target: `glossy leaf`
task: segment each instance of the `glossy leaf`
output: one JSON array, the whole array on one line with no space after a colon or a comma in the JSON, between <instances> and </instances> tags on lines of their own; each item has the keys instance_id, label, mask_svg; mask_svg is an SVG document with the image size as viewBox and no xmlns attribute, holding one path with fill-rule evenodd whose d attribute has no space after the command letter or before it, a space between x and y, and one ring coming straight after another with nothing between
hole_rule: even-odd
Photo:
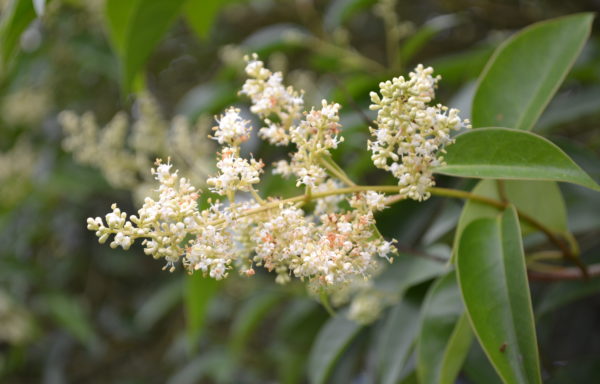
<instances>
[{"instance_id":1,"label":"glossy leaf","mask_svg":"<svg viewBox=\"0 0 600 384\"><path fill-rule=\"evenodd\" d=\"M456 137L456 142L448 146L445 158L447 165L436 168L433 172L454 176L481 178L512 179L547 180L567 182L581 185L596 190L600 190L600 186L589 176L558 147L546 139L533 133L507 128L482 128L462 133Z\"/></svg>"},{"instance_id":2,"label":"glossy leaf","mask_svg":"<svg viewBox=\"0 0 600 384\"><path fill-rule=\"evenodd\" d=\"M15 54L17 50L21 35L35 18L36 14L32 1L28 0L12 0L8 5L3 8L2 14L0 20L0 60L4 71L9 62Z\"/></svg>"},{"instance_id":3,"label":"glossy leaf","mask_svg":"<svg viewBox=\"0 0 600 384\"><path fill-rule=\"evenodd\" d=\"M397 383L411 351L420 327L420 302L416 300L408 298L404 298L393 307L384 323L381 337L377 352L377 371L379 379L377 382L384 384L392 384Z\"/></svg>"},{"instance_id":4,"label":"glossy leaf","mask_svg":"<svg viewBox=\"0 0 600 384\"><path fill-rule=\"evenodd\" d=\"M362 327L358 324L346 318L344 314L341 313L336 316L331 318L321 329L310 351L308 365L309 379L310 383L315 384L327 383L328 378L337 362L344 351L359 332Z\"/></svg>"},{"instance_id":5,"label":"glossy leaf","mask_svg":"<svg viewBox=\"0 0 600 384\"><path fill-rule=\"evenodd\" d=\"M456 265L459 283L465 305L475 333L486 354L505 383L541 383L536 336L519 223L515 208L512 206L496 218L487 218L475 220L465 228L461 237Z\"/></svg>"},{"instance_id":6,"label":"glossy leaf","mask_svg":"<svg viewBox=\"0 0 600 384\"><path fill-rule=\"evenodd\" d=\"M561 192L556 183L545 181L511 180L505 180L502 187L506 198L521 211L541 221L550 229L558 233L564 233L568 231L566 207ZM456 228L455 239L455 244L457 244L465 227L474 220L481 218L495 218L501 211L494 207L468 199L463 208ZM471 192L477 195L501 200L498 183L496 180L481 180ZM526 223L521 223L523 233L528 233L534 230Z\"/></svg>"},{"instance_id":7,"label":"glossy leaf","mask_svg":"<svg viewBox=\"0 0 600 384\"><path fill-rule=\"evenodd\" d=\"M474 98L472 119L474 127L495 126L504 126L519 129L530 130L534 125L572 66L589 35L593 18L593 14L585 13L537 23L515 35L498 48L481 75L479 84Z\"/></svg>"},{"instance_id":8,"label":"glossy leaf","mask_svg":"<svg viewBox=\"0 0 600 384\"><path fill-rule=\"evenodd\" d=\"M454 271L437 280L430 289L424 303L422 311L422 322L417 347L417 372L421 384L454 383L470 347L473 336L465 314Z\"/></svg>"},{"instance_id":9,"label":"glossy leaf","mask_svg":"<svg viewBox=\"0 0 600 384\"><path fill-rule=\"evenodd\" d=\"M125 92L130 90L137 75L158 43L163 37L180 12L184 0L108 0L105 9L111 39L115 48L121 59L122 71L122 85Z\"/></svg>"},{"instance_id":10,"label":"glossy leaf","mask_svg":"<svg viewBox=\"0 0 600 384\"><path fill-rule=\"evenodd\" d=\"M184 298L186 317L186 324L190 349L194 349L197 345L197 341L202 332L205 323L207 310L218 289L218 281L208 277L203 277L199 272L191 275L186 276L186 280Z\"/></svg>"}]
</instances>

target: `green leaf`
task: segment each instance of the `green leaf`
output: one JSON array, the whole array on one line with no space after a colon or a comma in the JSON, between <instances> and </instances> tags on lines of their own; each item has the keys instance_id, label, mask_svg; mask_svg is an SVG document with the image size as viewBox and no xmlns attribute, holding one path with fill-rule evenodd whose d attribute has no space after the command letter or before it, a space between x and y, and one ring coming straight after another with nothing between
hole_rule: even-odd
<instances>
[{"instance_id":1,"label":"green leaf","mask_svg":"<svg viewBox=\"0 0 600 384\"><path fill-rule=\"evenodd\" d=\"M420 301L409 298L404 298L393 307L388 316L384 324L380 343L377 350L377 371L379 379L377 382L384 384L392 384L397 383L405 366L420 327Z\"/></svg>"},{"instance_id":2,"label":"green leaf","mask_svg":"<svg viewBox=\"0 0 600 384\"><path fill-rule=\"evenodd\" d=\"M555 97L537 123L534 129L538 131L547 131L564 124L581 120L583 118L600 115L600 87L595 86L593 87L585 88L575 92L571 89Z\"/></svg>"},{"instance_id":3,"label":"green leaf","mask_svg":"<svg viewBox=\"0 0 600 384\"><path fill-rule=\"evenodd\" d=\"M125 43L127 36L129 23L137 5L138 0L106 0L104 9L109 38L114 49L120 58L124 55Z\"/></svg>"},{"instance_id":4,"label":"green leaf","mask_svg":"<svg viewBox=\"0 0 600 384\"><path fill-rule=\"evenodd\" d=\"M483 128L469 131L456 136L456 142L448 146L445 158L446 165L436 168L433 172L454 176L480 178L513 179L548 180L567 182L581 185L591 189L600 191L600 186L589 176L558 147L546 139L533 133L507 128Z\"/></svg>"},{"instance_id":5,"label":"green leaf","mask_svg":"<svg viewBox=\"0 0 600 384\"><path fill-rule=\"evenodd\" d=\"M62 294L54 294L44 297L50 313L54 320L76 339L85 346L90 349L95 349L99 344L99 340L94 330L91 320L80 304L74 297L70 297Z\"/></svg>"},{"instance_id":6,"label":"green leaf","mask_svg":"<svg viewBox=\"0 0 600 384\"><path fill-rule=\"evenodd\" d=\"M3 9L0 21L0 59L2 66L4 72L10 61L16 53L21 35L36 17L34 6L31 0L13 0Z\"/></svg>"},{"instance_id":7,"label":"green leaf","mask_svg":"<svg viewBox=\"0 0 600 384\"><path fill-rule=\"evenodd\" d=\"M448 14L446 15L440 15L429 20L412 35L403 42L398 52L399 56L404 63L409 62L429 41L439 33L443 31L451 28L457 25L459 21L457 16L454 14Z\"/></svg>"},{"instance_id":8,"label":"green leaf","mask_svg":"<svg viewBox=\"0 0 600 384\"><path fill-rule=\"evenodd\" d=\"M222 9L237 0L186 0L183 6L183 13L187 23L200 39L206 39L210 31L216 20L217 16Z\"/></svg>"},{"instance_id":9,"label":"green leaf","mask_svg":"<svg viewBox=\"0 0 600 384\"><path fill-rule=\"evenodd\" d=\"M315 384L326 383L333 368L343 352L357 335L362 327L358 324L346 318L344 314L340 313L336 316L331 318L321 329L311 349L309 356L308 369L309 379L310 383Z\"/></svg>"},{"instance_id":10,"label":"green leaf","mask_svg":"<svg viewBox=\"0 0 600 384\"><path fill-rule=\"evenodd\" d=\"M462 86L466 82L478 76L485 66L489 58L493 54L493 49L487 46L480 46L466 51L462 51L437 58L431 60L431 65L435 70L436 73L442 76L445 86L454 85L458 85Z\"/></svg>"},{"instance_id":11,"label":"green leaf","mask_svg":"<svg viewBox=\"0 0 600 384\"><path fill-rule=\"evenodd\" d=\"M512 206L495 219L489 218L478 219L469 224L463 232L458 249L457 266L458 279L464 302L475 333L488 358L505 383L541 383L540 371L534 322L519 224L515 208Z\"/></svg>"},{"instance_id":12,"label":"green leaf","mask_svg":"<svg viewBox=\"0 0 600 384\"><path fill-rule=\"evenodd\" d=\"M279 23L264 27L256 31L246 38L241 44L241 48L248 52L256 52L263 57L272 52L283 51L311 44L310 33L305 29L295 24L287 23Z\"/></svg>"},{"instance_id":13,"label":"green leaf","mask_svg":"<svg viewBox=\"0 0 600 384\"><path fill-rule=\"evenodd\" d=\"M600 292L600 279L589 279L591 280L571 281L565 281L556 283L551 286L545 294L542 300L536 305L536 317L539 319L561 307L575 301L590 295L596 294Z\"/></svg>"},{"instance_id":14,"label":"green leaf","mask_svg":"<svg viewBox=\"0 0 600 384\"><path fill-rule=\"evenodd\" d=\"M516 208L543 223L550 229L558 233L564 233L568 232L566 207L561 192L556 183L545 181L505 180L503 184L505 196ZM474 220L481 218L495 218L501 211L495 207L472 200L468 200L464 206L457 225L454 244L457 244L465 227ZM501 199L497 180L481 180L471 192L477 195L499 200ZM531 232L534 229L522 221L521 225L524 234Z\"/></svg>"},{"instance_id":15,"label":"green leaf","mask_svg":"<svg viewBox=\"0 0 600 384\"><path fill-rule=\"evenodd\" d=\"M184 0L108 0L105 9L111 39L115 48L121 59L122 71L122 84L124 92L129 92L139 72L151 53L180 13Z\"/></svg>"},{"instance_id":16,"label":"green leaf","mask_svg":"<svg viewBox=\"0 0 600 384\"><path fill-rule=\"evenodd\" d=\"M435 383L454 383L470 347L473 336L465 314L454 272L451 272L435 282L430 289L423 305L422 322L417 347L417 371L419 382L424 384Z\"/></svg>"},{"instance_id":17,"label":"green leaf","mask_svg":"<svg viewBox=\"0 0 600 384\"><path fill-rule=\"evenodd\" d=\"M497 49L481 75L473 103L472 121L475 127L492 126L504 126L519 129L530 130L534 125L572 66L589 35L593 18L591 13L568 16L535 24L516 34Z\"/></svg>"},{"instance_id":18,"label":"green leaf","mask_svg":"<svg viewBox=\"0 0 600 384\"><path fill-rule=\"evenodd\" d=\"M333 0L330 4L325 12L324 21L325 28L329 31L333 31L341 26L355 14L371 6L377 0Z\"/></svg>"},{"instance_id":19,"label":"green leaf","mask_svg":"<svg viewBox=\"0 0 600 384\"><path fill-rule=\"evenodd\" d=\"M237 313L231 328L230 350L235 358L239 357L252 333L259 326L261 321L280 301L283 298L279 292L265 291L252 296L249 300L246 301Z\"/></svg>"},{"instance_id":20,"label":"green leaf","mask_svg":"<svg viewBox=\"0 0 600 384\"><path fill-rule=\"evenodd\" d=\"M409 288L438 276L448 271L448 266L443 263L422 257L403 253L398 254L400 255L394 257L394 262L383 271L382 274L376 277L374 283L377 290L385 293L401 295Z\"/></svg>"},{"instance_id":21,"label":"green leaf","mask_svg":"<svg viewBox=\"0 0 600 384\"><path fill-rule=\"evenodd\" d=\"M464 364L463 370L466 377L474 384L502 384L501 380L485 354L478 343L472 343L471 347Z\"/></svg>"},{"instance_id":22,"label":"green leaf","mask_svg":"<svg viewBox=\"0 0 600 384\"><path fill-rule=\"evenodd\" d=\"M186 276L186 281L184 297L186 316L186 323L190 350L193 351L197 345L197 342L202 332L205 323L207 310L218 289L219 282L217 280L203 276L199 272L191 275Z\"/></svg>"},{"instance_id":23,"label":"green leaf","mask_svg":"<svg viewBox=\"0 0 600 384\"><path fill-rule=\"evenodd\" d=\"M178 279L164 285L153 293L150 297L146 299L136 314L134 319L136 326L145 331L151 328L160 320L168 314L182 299L182 279Z\"/></svg>"}]
</instances>

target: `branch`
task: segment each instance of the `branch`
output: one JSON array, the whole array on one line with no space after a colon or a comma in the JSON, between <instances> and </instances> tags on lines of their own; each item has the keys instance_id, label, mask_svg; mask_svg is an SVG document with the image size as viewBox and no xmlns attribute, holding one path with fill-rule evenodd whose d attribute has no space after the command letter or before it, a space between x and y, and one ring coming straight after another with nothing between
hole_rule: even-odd
<instances>
[{"instance_id":1,"label":"branch","mask_svg":"<svg viewBox=\"0 0 600 384\"><path fill-rule=\"evenodd\" d=\"M548 267L542 271L537 270L537 271L528 270L528 276L530 280L551 282L551 281L574 280L586 280L590 278L600 277L600 263L587 266L586 270L587 274L583 274L580 268L576 267Z\"/></svg>"},{"instance_id":2,"label":"branch","mask_svg":"<svg viewBox=\"0 0 600 384\"><path fill-rule=\"evenodd\" d=\"M572 252L567 243L558 236L550 229L538 220L518 209L517 208L517 213L520 219L527 222L534 227L539 230L553 243L561 250L565 258L574 263L579 269L582 275L589 277L586 265L582 262L580 258ZM510 203L501 201L459 190L433 187L429 189L432 195L451 197L471 200L476 201L502 209L506 209Z\"/></svg>"}]
</instances>

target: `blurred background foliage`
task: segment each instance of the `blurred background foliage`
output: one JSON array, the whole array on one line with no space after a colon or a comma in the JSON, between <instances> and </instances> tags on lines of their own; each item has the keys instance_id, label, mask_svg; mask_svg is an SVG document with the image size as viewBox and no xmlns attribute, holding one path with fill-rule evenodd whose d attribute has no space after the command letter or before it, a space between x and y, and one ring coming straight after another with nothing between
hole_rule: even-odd
<instances>
[{"instance_id":1,"label":"blurred background foliage","mask_svg":"<svg viewBox=\"0 0 600 384\"><path fill-rule=\"evenodd\" d=\"M267 273L259 273L251 279L234 276L223 282L161 271L162 264L144 255L140 247L128 253L97 245L96 238L84 228L86 217L102 215L115 200L128 212L135 212L135 185L112 183L103 176L113 167L106 159L89 165L78 163L62 146L64 136L58 118L60 111L93 112L99 127L108 123L121 110L133 122L143 119L140 99L153 97L154 111L167 130L173 116L183 116L207 129L212 123L210 119L231 104L247 106L236 94L244 79L242 54L256 51L272 69L285 71L287 81L306 91L307 105L315 105L322 97L341 103L345 143L334 155L355 180L366 183L385 181L387 176L373 170L366 149L369 91L376 89L379 81L408 72L417 62L433 66L441 76L440 100L468 115L475 82L493 49L514 31L537 21L572 13L600 9L599 1L479 0L376 1L370 0L123 1L117 0L2 1L0 19L0 380L4 383L213 383L305 383L324 371L330 383L415 382L415 356L410 346L418 332L418 311L433 277L442 273L461 204L434 198L422 205L406 201L382 212L377 220L384 235L398 239L403 256L376 283L397 295L396 304L384 310L376 323L362 327L339 316L332 321L318 302L308 296L302 283L277 286ZM543 369L548 383L600 382L600 285L597 280L589 282L532 283ZM598 181L600 138L600 35L597 27L565 84L535 128L556 142ZM578 187L561 185L569 210L569 225L580 241L585 261L600 261L600 198ZM476 346L471 348L459 382L490 383L498 380ZM279 148L263 146L254 140L249 149L268 164L285 155ZM265 176L264 193L282 195L293 192L280 178ZM215 147L207 141L196 154L210 172ZM185 160L172 154L176 167L196 172ZM148 178L141 170L133 176L141 183ZM310 355L311 348L327 350L325 355ZM168 153L143 153L147 160ZM463 181L455 186L466 188L474 185ZM441 186L452 182L440 177Z\"/></svg>"}]
</instances>

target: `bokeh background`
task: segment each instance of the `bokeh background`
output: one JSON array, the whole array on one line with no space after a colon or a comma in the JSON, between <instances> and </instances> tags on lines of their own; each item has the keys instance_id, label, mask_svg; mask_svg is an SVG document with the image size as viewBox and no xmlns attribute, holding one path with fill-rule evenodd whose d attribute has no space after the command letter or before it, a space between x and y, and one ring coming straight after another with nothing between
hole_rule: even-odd
<instances>
[{"instance_id":1,"label":"bokeh background","mask_svg":"<svg viewBox=\"0 0 600 384\"><path fill-rule=\"evenodd\" d=\"M439 100L468 114L475 81L494 49L513 32L537 21L583 11L600 11L600 1L460 0L377 2L370 0L255 0L220 2L196 2L174 20L147 59L133 86L124 92L120 58L108 32L103 0L54 0L47 3L43 14L29 23L9 56L2 48L3 63L0 74L0 383L302 383L307 381L307 358L315 337L329 315L301 284L275 285L273 276L262 272L250 279L233 275L225 282L213 282L178 270L170 274L137 246L127 252L100 245L84 225L87 217L104 215L114 201L131 213L148 188L149 170L153 157L172 155L175 166L197 177L198 183L214 167L215 147L206 137L214 116L232 104L247 109L248 102L236 94L244 80L242 54L256 51L271 69L284 71L288 82L306 91L306 105L315 105L323 98L340 102L346 142L335 156L353 178L362 182L385 181L386 176L372 170L366 149L369 91L376 90L379 81L408 72L417 62L433 66L442 77ZM600 382L600 283L533 283L542 361L550 383ZM565 149L597 180L600 176L600 38L597 22L590 40L559 93L535 128ZM378 219L383 234L399 239L401 250L417 252L436 242L441 258L448 253L452 235L447 224L458 217L460 204L433 198L422 206L406 202L384 211ZM600 198L577 187L562 186L569 206L570 223L590 261L600 257ZM365 327L339 362L331 382L372 383L372 341L379 326ZM129 138L125 148L102 138L104 127L120 112L128 137L164 141L163 145L148 151ZM88 121L89 135L75 138L62 128L65 109L80 115L92 111L96 124ZM169 141L168 134L181 116L190 120L188 137L194 145L185 150ZM284 151L251 140L247 149L268 163L286 156ZM293 184L267 175L262 187L264 194L294 194ZM12 1L1 2L0 29L6 27ZM460 382L477 382L477 372L461 374ZM154 26L148 23L135 32L141 34ZM413 288L424 292L427 284Z\"/></svg>"}]
</instances>

